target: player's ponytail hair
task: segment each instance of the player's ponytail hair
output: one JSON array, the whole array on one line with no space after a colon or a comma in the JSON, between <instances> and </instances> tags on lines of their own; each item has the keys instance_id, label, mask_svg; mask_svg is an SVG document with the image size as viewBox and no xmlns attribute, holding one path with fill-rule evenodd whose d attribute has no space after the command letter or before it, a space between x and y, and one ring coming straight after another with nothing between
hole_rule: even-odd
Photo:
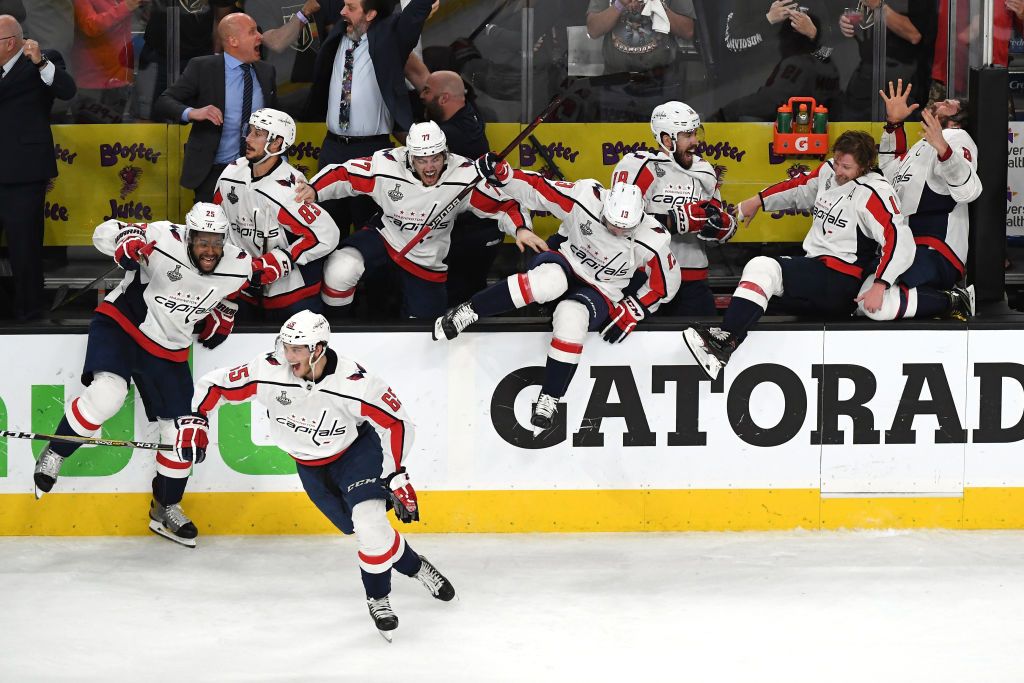
<instances>
[{"instance_id":1,"label":"player's ponytail hair","mask_svg":"<svg viewBox=\"0 0 1024 683\"><path fill-rule=\"evenodd\" d=\"M850 154L859 166L866 171L877 168L877 148L874 138L868 133L864 131L846 131L839 136L833 146L832 150L833 154L840 153Z\"/></svg>"}]
</instances>

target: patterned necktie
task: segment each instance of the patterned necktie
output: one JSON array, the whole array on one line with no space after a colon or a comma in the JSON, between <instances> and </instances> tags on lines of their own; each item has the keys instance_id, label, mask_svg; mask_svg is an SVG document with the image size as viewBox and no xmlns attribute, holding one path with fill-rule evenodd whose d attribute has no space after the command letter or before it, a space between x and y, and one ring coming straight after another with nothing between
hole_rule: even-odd
<instances>
[{"instance_id":1,"label":"patterned necktie","mask_svg":"<svg viewBox=\"0 0 1024 683\"><path fill-rule=\"evenodd\" d=\"M360 43L361 39L352 42L351 46L345 51L343 72L342 91L339 112L339 125L341 130L344 131L348 129L351 106L351 97L354 59L354 52Z\"/></svg>"},{"instance_id":2,"label":"patterned necktie","mask_svg":"<svg viewBox=\"0 0 1024 683\"><path fill-rule=\"evenodd\" d=\"M246 147L245 134L251 113L253 97L253 89L252 64L240 64L243 71L243 85L242 112L240 127L240 156L246 156Z\"/></svg>"}]
</instances>

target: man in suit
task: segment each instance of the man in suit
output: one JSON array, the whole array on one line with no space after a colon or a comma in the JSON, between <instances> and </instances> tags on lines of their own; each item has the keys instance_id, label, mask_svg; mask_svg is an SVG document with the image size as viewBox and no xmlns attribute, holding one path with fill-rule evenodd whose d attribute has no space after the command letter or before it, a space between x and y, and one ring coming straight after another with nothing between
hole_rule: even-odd
<instances>
[{"instance_id":1,"label":"man in suit","mask_svg":"<svg viewBox=\"0 0 1024 683\"><path fill-rule=\"evenodd\" d=\"M66 73L61 53L50 50L41 51L37 41L24 39L23 29L12 15L0 15L0 126L5 140L0 146L0 227L6 232L9 256L15 283L14 312L19 321L42 317L43 269L44 199L48 180L58 175L49 120L50 112L54 99L70 100L76 93L75 81Z\"/></svg>"},{"instance_id":2,"label":"man in suit","mask_svg":"<svg viewBox=\"0 0 1024 683\"><path fill-rule=\"evenodd\" d=\"M393 0L346 0L341 10L341 21L337 22L323 43L315 64L313 80L303 119L309 121L326 121L328 130L320 152L319 166L340 163L356 158L370 156L376 151L391 147L390 134L394 129L407 131L413 122L412 108L406 89L404 71L407 60L419 40L423 25L430 14L435 0L412 0L399 14L392 14ZM326 207L344 234L351 223L359 227L365 224L374 210L373 202L366 196L327 203Z\"/></svg>"},{"instance_id":3,"label":"man in suit","mask_svg":"<svg viewBox=\"0 0 1024 683\"><path fill-rule=\"evenodd\" d=\"M245 138L243 129L253 111L277 105L276 74L274 66L260 61L261 35L254 20L243 12L227 15L219 24L218 31L225 53L194 58L190 61L181 77L158 98L154 105L154 118L193 124L186 146L180 184L195 191L195 201L211 202L217 180L226 166L245 155Z\"/></svg>"}]
</instances>

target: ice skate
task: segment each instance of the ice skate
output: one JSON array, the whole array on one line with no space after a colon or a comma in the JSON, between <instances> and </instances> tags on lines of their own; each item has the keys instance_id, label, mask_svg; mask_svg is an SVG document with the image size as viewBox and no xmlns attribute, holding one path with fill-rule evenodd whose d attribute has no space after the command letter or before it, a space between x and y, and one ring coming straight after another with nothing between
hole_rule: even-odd
<instances>
[{"instance_id":1,"label":"ice skate","mask_svg":"<svg viewBox=\"0 0 1024 683\"><path fill-rule=\"evenodd\" d=\"M56 453L48 447L40 456L37 461L34 470L35 497L38 501L46 493L50 492L58 476L64 460L64 458Z\"/></svg>"},{"instance_id":2,"label":"ice skate","mask_svg":"<svg viewBox=\"0 0 1024 683\"><path fill-rule=\"evenodd\" d=\"M388 642L392 642L393 632L398 626L398 619L391 607L388 596L379 599L367 598L367 605L370 613L381 636Z\"/></svg>"},{"instance_id":3,"label":"ice skate","mask_svg":"<svg viewBox=\"0 0 1024 683\"><path fill-rule=\"evenodd\" d=\"M693 324L683 332L684 341L696 361L705 371L711 380L715 380L727 363L737 344L731 333L718 327L708 327L698 324Z\"/></svg>"},{"instance_id":4,"label":"ice skate","mask_svg":"<svg viewBox=\"0 0 1024 683\"><path fill-rule=\"evenodd\" d=\"M455 596L455 590L449 580L444 576L422 555L420 555L421 563L421 569L412 577L419 580L428 590L434 598L443 601L451 601Z\"/></svg>"},{"instance_id":5,"label":"ice skate","mask_svg":"<svg viewBox=\"0 0 1024 683\"><path fill-rule=\"evenodd\" d=\"M458 336L469 325L477 321L479 317L473 309L471 303L467 301L449 310L435 321L434 329L432 335L433 340L451 340Z\"/></svg>"},{"instance_id":6,"label":"ice skate","mask_svg":"<svg viewBox=\"0 0 1024 683\"><path fill-rule=\"evenodd\" d=\"M155 499L151 503L149 528L156 533L170 540L190 548L195 548L198 534L197 528L184 512L179 504L164 506L160 505Z\"/></svg>"},{"instance_id":7,"label":"ice skate","mask_svg":"<svg viewBox=\"0 0 1024 683\"><path fill-rule=\"evenodd\" d=\"M962 321L966 321L975 315L975 290L973 284L965 288L954 285L952 290L945 292L950 299L950 310L947 315L950 319Z\"/></svg>"},{"instance_id":8,"label":"ice skate","mask_svg":"<svg viewBox=\"0 0 1024 683\"><path fill-rule=\"evenodd\" d=\"M558 400L556 397L543 393L538 396L531 418L531 423L534 427L534 435L537 436L544 431L551 428L555 414L558 407Z\"/></svg>"}]
</instances>

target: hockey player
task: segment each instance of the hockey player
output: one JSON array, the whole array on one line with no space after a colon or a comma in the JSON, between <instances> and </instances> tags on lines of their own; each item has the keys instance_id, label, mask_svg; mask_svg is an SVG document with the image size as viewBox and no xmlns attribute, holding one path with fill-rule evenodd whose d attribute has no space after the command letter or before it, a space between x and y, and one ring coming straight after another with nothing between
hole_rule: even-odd
<instances>
[{"instance_id":1,"label":"hockey player","mask_svg":"<svg viewBox=\"0 0 1024 683\"><path fill-rule=\"evenodd\" d=\"M913 261L913 240L892 187L877 170L874 140L864 131L846 131L833 144L833 156L813 172L776 184L739 204L737 221L750 220L760 208L771 211L793 208L812 211L814 221L802 245L806 256L791 258L754 257L746 265L720 328L691 325L683 334L687 347L712 380L716 378L734 351L767 308L769 300L777 296L779 308L796 314L830 317L849 316L861 300L866 308L878 309L887 290ZM873 285L857 295L869 265L876 262Z\"/></svg>"},{"instance_id":2,"label":"hockey player","mask_svg":"<svg viewBox=\"0 0 1024 683\"><path fill-rule=\"evenodd\" d=\"M213 202L222 205L231 223L230 242L251 256L266 254L266 265L280 272L274 285L261 289L251 288L238 297L245 311L249 306L265 309L283 317L302 309L319 310L324 258L335 250L340 238L339 230L330 215L319 206L295 201L296 184L307 182L305 177L285 161L283 155L294 142L296 131L295 123L289 115L277 110L264 108L253 113L249 119L246 139L247 155L225 169L218 180Z\"/></svg>"},{"instance_id":3,"label":"hockey player","mask_svg":"<svg viewBox=\"0 0 1024 683\"><path fill-rule=\"evenodd\" d=\"M578 365L588 331L600 330L605 341L619 344L649 314L676 294L680 280L669 247L669 233L653 218L644 213L641 192L635 185L620 183L607 191L594 179L572 182L550 181L535 173L514 169L491 152L476 161L480 174L531 210L550 211L562 221L558 233L565 238L557 249L534 257L527 272L515 275L482 291L436 320L433 333L434 340L451 340L480 317L491 316L533 303L557 302L552 317L553 334L547 358L544 382L530 421L537 433L551 427L559 400L564 396ZM634 295L625 295L623 291L638 270L647 276Z\"/></svg>"},{"instance_id":4,"label":"hockey player","mask_svg":"<svg viewBox=\"0 0 1024 683\"><path fill-rule=\"evenodd\" d=\"M516 203L481 183L472 162L448 151L445 135L434 121L411 125L406 147L377 151L373 156L327 166L311 180L311 186L300 191L297 198L322 201L368 194L383 210L375 222L376 230L359 230L342 242L342 248L328 258L324 274L323 300L330 306L350 306L353 300L356 286L366 272L388 267L400 277L403 298L402 317L434 318L444 312L446 304L447 257L451 242L451 229L458 214L468 211L480 217L496 217L500 228L515 239L520 252L528 246L535 251L547 250L546 243L532 232L528 218ZM403 250L431 218L446 207L468 185L477 185L427 236L403 255Z\"/></svg>"},{"instance_id":5,"label":"hockey player","mask_svg":"<svg viewBox=\"0 0 1024 683\"><path fill-rule=\"evenodd\" d=\"M913 263L900 277L895 286L887 289L880 307L871 311L861 302L860 313L877 320L945 315L964 321L974 313L974 286L964 289L956 285L964 277L969 239L968 204L979 197L983 187L977 173L977 148L969 133L963 129L967 119L967 104L965 100L949 99L932 103L922 113L924 137L908 149L903 121L920 105L906 103L912 87L899 80L895 86L890 81L887 94L879 92L885 102L887 122L879 149L880 167L893 186L914 237L916 252ZM865 290L873 284L870 276L862 286Z\"/></svg>"},{"instance_id":6,"label":"hockey player","mask_svg":"<svg viewBox=\"0 0 1024 683\"><path fill-rule=\"evenodd\" d=\"M705 248L705 242L724 243L732 237L736 228L734 219L723 207L716 173L711 164L696 155L695 150L703 135L700 117L692 108L681 102L670 101L656 107L651 115L651 128L660 149L658 153L634 152L624 157L616 166L612 175L613 184L624 182L637 185L643 193L646 211L662 223L672 235L670 245L672 253L679 265L682 282L678 294L660 309L660 313L669 315L710 316L716 313L714 298L708 284L708 260Z\"/></svg>"},{"instance_id":7,"label":"hockey player","mask_svg":"<svg viewBox=\"0 0 1024 683\"><path fill-rule=\"evenodd\" d=\"M197 530L180 505L192 465L204 460L207 441L207 419L191 413L192 385L188 356L193 334L209 349L218 346L233 330L236 306L227 299L249 284L252 277L267 276L274 271L224 242L230 224L219 206L199 202L188 212L184 227L165 221L146 224L125 224L110 219L97 227L92 238L98 250L111 256L127 271L123 280L98 307L90 325L82 382L86 391L70 402L55 434L93 436L122 406L132 380L136 383L149 419L158 421L162 442L175 444L174 452L157 452L150 529L185 546L195 547ZM52 441L37 461L34 473L37 498L52 490L64 460L77 450L80 444ZM255 280L255 284L269 284L270 279Z\"/></svg>"},{"instance_id":8,"label":"hockey player","mask_svg":"<svg viewBox=\"0 0 1024 683\"><path fill-rule=\"evenodd\" d=\"M237 403L255 400L269 411L272 440L296 461L300 481L312 502L344 534L356 534L360 569L370 614L382 635L389 641L399 622L389 603L392 569L421 581L436 600L449 601L456 595L452 584L425 558L414 551L401 534L388 523L386 512L393 505L397 517L405 524L419 519L418 500L404 465L413 441L413 427L401 402L390 386L355 362L340 356L329 345L330 327L324 316L303 310L287 320L280 331L275 352L261 355L244 365L211 371L198 381L194 401L195 413L206 416L222 402Z\"/></svg>"}]
</instances>

